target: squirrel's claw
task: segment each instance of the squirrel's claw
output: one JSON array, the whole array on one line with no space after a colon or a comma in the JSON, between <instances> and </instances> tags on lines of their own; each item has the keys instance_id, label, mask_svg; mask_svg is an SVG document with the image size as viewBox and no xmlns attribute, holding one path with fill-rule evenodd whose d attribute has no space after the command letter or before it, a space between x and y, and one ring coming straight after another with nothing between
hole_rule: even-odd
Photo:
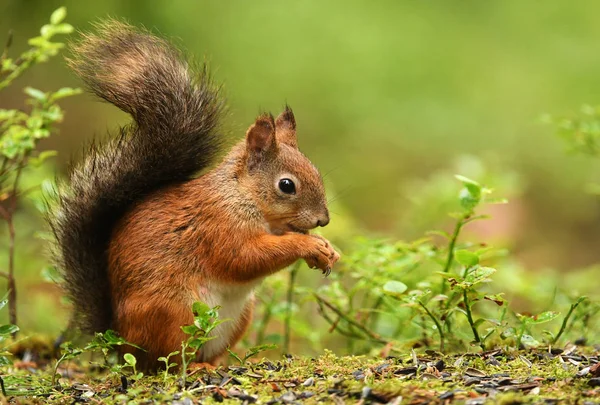
<instances>
[{"instance_id":1,"label":"squirrel's claw","mask_svg":"<svg viewBox=\"0 0 600 405\"><path fill-rule=\"evenodd\" d=\"M327 277L331 274L331 267L328 266L323 272L323 274L326 278Z\"/></svg>"}]
</instances>

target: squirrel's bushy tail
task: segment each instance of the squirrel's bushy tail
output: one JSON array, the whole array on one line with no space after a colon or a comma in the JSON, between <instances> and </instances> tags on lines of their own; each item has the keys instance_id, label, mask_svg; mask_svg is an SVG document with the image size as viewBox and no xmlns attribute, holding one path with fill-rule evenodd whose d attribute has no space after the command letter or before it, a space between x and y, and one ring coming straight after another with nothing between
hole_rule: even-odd
<instances>
[{"instance_id":1,"label":"squirrel's bushy tail","mask_svg":"<svg viewBox=\"0 0 600 405\"><path fill-rule=\"evenodd\" d=\"M73 302L77 319L81 327L88 332L103 331L111 327L112 312L108 275L107 251L112 231L116 223L134 203L153 191L174 183L184 181L211 164L220 148L220 138L217 133L218 120L223 107L217 88L212 85L205 68L194 71L178 50L165 40L121 22L111 20L98 25L98 33L85 35L82 40L73 46L74 56L68 62L93 93L132 115L134 123L122 129L120 136L104 145L91 145L82 163L73 169L69 184L59 192L57 207L50 219L57 243L55 252L57 264L62 270L67 292Z\"/></svg>"}]
</instances>

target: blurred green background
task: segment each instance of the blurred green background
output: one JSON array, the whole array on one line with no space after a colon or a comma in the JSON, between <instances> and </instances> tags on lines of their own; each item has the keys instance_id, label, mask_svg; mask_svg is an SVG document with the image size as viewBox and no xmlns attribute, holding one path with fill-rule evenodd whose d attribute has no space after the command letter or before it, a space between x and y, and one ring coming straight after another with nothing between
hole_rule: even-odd
<instances>
[{"instance_id":1,"label":"blurred green background","mask_svg":"<svg viewBox=\"0 0 600 405\"><path fill-rule=\"evenodd\" d=\"M600 180L599 162L566 153L566 145L538 120L542 112L566 116L584 103L595 103L600 92L599 2L591 0L568 4L562 1L526 2L511 0L493 2L323 1L276 2L272 1L81 1L3 0L0 4L0 42L10 28L14 30L13 56L27 48L27 39L35 35L56 7L67 5L67 21L80 30L90 30L92 21L108 16L123 18L173 39L198 59L208 59L217 82L223 83L230 107L225 129L234 138L241 137L253 118L264 109L277 114L286 102L293 107L298 122L300 146L325 175L333 205L332 224L323 234L336 238L365 233L412 240L432 228L450 228L444 196L454 197L458 187L451 176L456 172L479 180L510 199L510 204L493 208L494 219L471 229L483 239L508 247L525 270L541 276L550 268L557 274L599 263L600 207L598 198L585 192L586 184ZM70 158L77 155L85 140L104 135L129 119L115 108L86 95L66 99L62 104L67 113L59 132L42 146L60 151L50 175L63 173ZM25 226L18 256L33 270L21 272L18 281L26 286L20 311L25 323L30 311L58 303L50 285L35 282L45 261L40 254L42 243L28 236ZM66 67L62 57L33 69L0 95L0 109L23 105L22 87L28 84L44 91L81 84ZM53 332L64 325L47 318L23 326ZM20 221L37 221L25 212Z\"/></svg>"}]
</instances>

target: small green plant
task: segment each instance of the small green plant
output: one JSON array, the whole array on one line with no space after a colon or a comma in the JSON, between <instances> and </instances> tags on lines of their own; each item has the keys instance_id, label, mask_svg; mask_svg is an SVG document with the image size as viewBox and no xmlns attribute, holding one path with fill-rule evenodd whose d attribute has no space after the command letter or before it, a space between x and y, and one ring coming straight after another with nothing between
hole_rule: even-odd
<instances>
[{"instance_id":1,"label":"small green plant","mask_svg":"<svg viewBox=\"0 0 600 405\"><path fill-rule=\"evenodd\" d=\"M71 342L66 342L61 345L62 353L60 357L57 360L53 369L51 384L52 387L56 387L58 371L59 366L65 361L68 361L76 358L82 354L85 350L80 348L76 348Z\"/></svg>"},{"instance_id":2,"label":"small green plant","mask_svg":"<svg viewBox=\"0 0 600 405\"><path fill-rule=\"evenodd\" d=\"M164 362L165 366L163 373L163 383L166 384L168 379L169 373L169 369L177 366L177 363L171 363L170 360L171 357L179 355L180 354L179 350L171 353L165 357L159 357L157 361Z\"/></svg>"},{"instance_id":3,"label":"small green plant","mask_svg":"<svg viewBox=\"0 0 600 405\"><path fill-rule=\"evenodd\" d=\"M138 380L142 378L144 374L140 371L138 374L136 366L137 364L137 360L136 358L133 354L129 353L125 353L123 356L125 363L126 366L130 367L133 371L132 379Z\"/></svg>"},{"instance_id":4,"label":"small green plant","mask_svg":"<svg viewBox=\"0 0 600 405\"><path fill-rule=\"evenodd\" d=\"M576 301L571 304L569 309L567 313L563 319L560 329L556 335L550 334L551 342L552 344L556 344L567 329L570 321L572 317L575 313L575 311L579 305L587 301L588 297L582 296L578 298L577 297Z\"/></svg>"},{"instance_id":5,"label":"small green plant","mask_svg":"<svg viewBox=\"0 0 600 405\"><path fill-rule=\"evenodd\" d=\"M241 366L246 365L248 360L262 352L275 349L277 348L277 345L271 344L265 344L261 345L255 346L248 348L242 358L234 352L228 347L227 350L230 356L231 357L238 361Z\"/></svg>"},{"instance_id":6,"label":"small green plant","mask_svg":"<svg viewBox=\"0 0 600 405\"><path fill-rule=\"evenodd\" d=\"M215 336L208 336L218 325L229 320L220 320L218 314L219 305L211 308L207 305L196 301L192 306L194 320L192 324L181 327L182 331L189 337L181 343L181 380L182 388L185 389L189 365L194 359L197 353L202 347L207 342L215 338Z\"/></svg>"},{"instance_id":7,"label":"small green plant","mask_svg":"<svg viewBox=\"0 0 600 405\"><path fill-rule=\"evenodd\" d=\"M18 109L0 109L0 217L6 222L8 229L9 246L7 271L0 273L8 281L9 301L9 318L11 324L17 324L17 289L14 275L15 265L15 238L16 232L13 219L18 206L17 201L30 190L22 190L20 181L24 171L31 167L38 167L48 158L55 155L54 151L35 151L39 141L49 137L55 129L55 125L63 120L64 112L57 103L62 99L81 93L79 89L67 88L46 92L30 87L25 87L24 92L28 97L26 102L30 107L28 112ZM40 31L40 35L29 40L31 48L16 58L9 57L9 50L12 40L12 33L9 33L8 40L0 58L0 91L6 88L17 78L34 65L45 62L57 54L64 47L63 43L53 41L56 34L70 34L73 30L73 26L63 22L66 16L66 9L62 7L52 13L49 24L44 25Z\"/></svg>"},{"instance_id":8,"label":"small green plant","mask_svg":"<svg viewBox=\"0 0 600 405\"><path fill-rule=\"evenodd\" d=\"M136 361L134 356L128 353L124 354L125 365L121 365L115 360L112 365L109 356L118 346L127 345L143 351L140 347L127 341L110 329L103 333L96 333L93 339L82 348L77 348L70 342L66 342L61 345L62 353L56 362L54 367L54 371L52 377L52 386L55 387L56 379L58 368L62 362L74 359L85 353L100 351L104 359L104 363L99 367L107 368L114 373L121 373L123 368L128 366L132 367L134 378L142 377L137 372L135 367Z\"/></svg>"}]
</instances>

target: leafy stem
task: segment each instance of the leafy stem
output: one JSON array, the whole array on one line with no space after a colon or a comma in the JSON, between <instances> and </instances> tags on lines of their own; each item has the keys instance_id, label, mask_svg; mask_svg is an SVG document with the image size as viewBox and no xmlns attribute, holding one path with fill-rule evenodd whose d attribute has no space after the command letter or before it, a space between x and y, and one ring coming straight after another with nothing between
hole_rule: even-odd
<instances>
[{"instance_id":1,"label":"leafy stem","mask_svg":"<svg viewBox=\"0 0 600 405\"><path fill-rule=\"evenodd\" d=\"M564 318L560 329L558 333L551 342L553 345L556 344L566 329L568 322L574 311L582 302L586 300L586 297L580 297L575 301L577 302L572 303L569 309L569 310Z\"/></svg>"},{"instance_id":2,"label":"leafy stem","mask_svg":"<svg viewBox=\"0 0 600 405\"><path fill-rule=\"evenodd\" d=\"M440 339L440 351L443 353L445 344L444 345L445 340L444 331L443 333L442 327L438 320L433 314L427 307L424 303L419 300L418 303L423 309L429 318L433 321L436 326Z\"/></svg>"},{"instance_id":3,"label":"leafy stem","mask_svg":"<svg viewBox=\"0 0 600 405\"><path fill-rule=\"evenodd\" d=\"M452 235L449 244L447 257L443 271L443 273L448 273L450 270L454 260L455 247L461 230L469 216L470 215L463 215L457 221ZM441 293L444 294L446 290L447 286L446 279L442 279L441 289Z\"/></svg>"},{"instance_id":4,"label":"leafy stem","mask_svg":"<svg viewBox=\"0 0 600 405\"><path fill-rule=\"evenodd\" d=\"M295 283L298 271L302 262L298 261L292 267L290 273L290 277L287 292L287 301L285 318L284 323L284 336L283 353L289 353L290 346L291 328L291 323L294 291Z\"/></svg>"},{"instance_id":5,"label":"leafy stem","mask_svg":"<svg viewBox=\"0 0 600 405\"><path fill-rule=\"evenodd\" d=\"M471 304L468 298L468 294L467 289L463 289L463 300L465 307L465 312L474 337L474 341L485 351L485 347L480 337L473 319L471 308Z\"/></svg>"}]
</instances>

